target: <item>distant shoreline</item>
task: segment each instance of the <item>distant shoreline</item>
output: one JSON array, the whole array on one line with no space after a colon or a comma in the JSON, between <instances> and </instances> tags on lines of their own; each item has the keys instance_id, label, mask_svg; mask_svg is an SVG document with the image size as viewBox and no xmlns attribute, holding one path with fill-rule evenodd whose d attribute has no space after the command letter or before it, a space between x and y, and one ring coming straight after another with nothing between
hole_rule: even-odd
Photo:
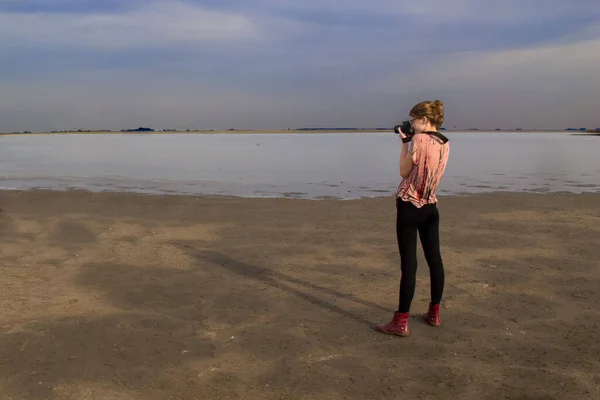
<instances>
[{"instance_id":1,"label":"distant shoreline","mask_svg":"<svg viewBox=\"0 0 600 400\"><path fill-rule=\"evenodd\" d=\"M387 130L383 129L280 129L278 130L174 130L164 131L160 130L154 131L111 131L107 130L89 131L71 131L31 132L27 131L22 133L18 132L0 132L0 136L42 135L88 134L146 134L150 135L161 134L287 134L291 133L296 134L335 133L333 134L345 133L386 132L393 133L392 129ZM590 130L586 131L558 130L523 129L519 130L515 129L492 130L478 129L446 129L441 132L457 132L480 133L526 133L531 132L554 133L570 133L576 135L583 135L587 136L596 135L600 135L599 131Z\"/></svg>"}]
</instances>

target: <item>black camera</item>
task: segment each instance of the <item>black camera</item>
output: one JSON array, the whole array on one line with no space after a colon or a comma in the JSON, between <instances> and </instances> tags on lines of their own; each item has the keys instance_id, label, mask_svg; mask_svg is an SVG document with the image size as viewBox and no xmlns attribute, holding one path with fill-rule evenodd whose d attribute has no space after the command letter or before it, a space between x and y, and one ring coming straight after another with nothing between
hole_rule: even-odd
<instances>
[{"instance_id":1,"label":"black camera","mask_svg":"<svg viewBox=\"0 0 600 400\"><path fill-rule=\"evenodd\" d=\"M403 121L401 125L398 125L394 126L394 132L399 135L400 131L400 130L406 135L410 137L410 136L414 135L414 132L411 123L407 120L408 121Z\"/></svg>"}]
</instances>

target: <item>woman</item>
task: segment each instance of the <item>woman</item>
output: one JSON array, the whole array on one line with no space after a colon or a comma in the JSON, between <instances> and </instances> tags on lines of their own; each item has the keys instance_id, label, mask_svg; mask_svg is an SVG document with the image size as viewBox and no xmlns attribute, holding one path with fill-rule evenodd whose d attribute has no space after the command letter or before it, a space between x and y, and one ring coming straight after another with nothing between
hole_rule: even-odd
<instances>
[{"instance_id":1,"label":"woman","mask_svg":"<svg viewBox=\"0 0 600 400\"><path fill-rule=\"evenodd\" d=\"M444 120L444 106L441 100L422 102L414 106L410 112L410 123L414 132L412 137L401 131L399 135L402 139L402 146L399 165L400 175L403 179L398 188L396 195L397 218L396 223L397 238L401 262L401 271L399 307L391 322L376 327L377 331L402 336L409 336L408 324L410 307L415 291L417 264L417 231L419 236L430 271L431 289L431 299L428 312L423 316L430 325L440 326L439 308L444 287L444 272L439 243L439 216L437 204L436 190L446 167L449 153L449 145L446 138L438 132Z\"/></svg>"}]
</instances>

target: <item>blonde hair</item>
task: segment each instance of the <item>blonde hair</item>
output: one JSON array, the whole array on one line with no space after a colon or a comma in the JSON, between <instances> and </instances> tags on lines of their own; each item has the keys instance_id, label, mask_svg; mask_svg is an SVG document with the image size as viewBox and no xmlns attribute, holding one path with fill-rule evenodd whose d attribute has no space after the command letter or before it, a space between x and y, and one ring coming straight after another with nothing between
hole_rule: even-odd
<instances>
[{"instance_id":1,"label":"blonde hair","mask_svg":"<svg viewBox=\"0 0 600 400\"><path fill-rule=\"evenodd\" d=\"M435 100L433 101L424 101L417 104L411 109L410 114L415 117L420 118L427 117L430 122L434 126L439 129L442 125L444 120L444 103L440 100Z\"/></svg>"}]
</instances>

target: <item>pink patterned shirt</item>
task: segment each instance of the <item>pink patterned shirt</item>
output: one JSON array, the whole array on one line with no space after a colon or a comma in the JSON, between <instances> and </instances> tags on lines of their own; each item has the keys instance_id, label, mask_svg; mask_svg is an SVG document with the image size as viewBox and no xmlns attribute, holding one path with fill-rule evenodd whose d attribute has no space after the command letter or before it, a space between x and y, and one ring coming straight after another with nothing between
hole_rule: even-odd
<instances>
[{"instance_id":1,"label":"pink patterned shirt","mask_svg":"<svg viewBox=\"0 0 600 400\"><path fill-rule=\"evenodd\" d=\"M412 156L414 164L409 176L401 181L395 196L404 201L409 201L419 208L427 204L436 203L437 199L435 192L441 180L447 164L449 153L449 143L444 143L438 138L432 135L424 134L416 134L413 138L409 146L409 152Z\"/></svg>"}]
</instances>

